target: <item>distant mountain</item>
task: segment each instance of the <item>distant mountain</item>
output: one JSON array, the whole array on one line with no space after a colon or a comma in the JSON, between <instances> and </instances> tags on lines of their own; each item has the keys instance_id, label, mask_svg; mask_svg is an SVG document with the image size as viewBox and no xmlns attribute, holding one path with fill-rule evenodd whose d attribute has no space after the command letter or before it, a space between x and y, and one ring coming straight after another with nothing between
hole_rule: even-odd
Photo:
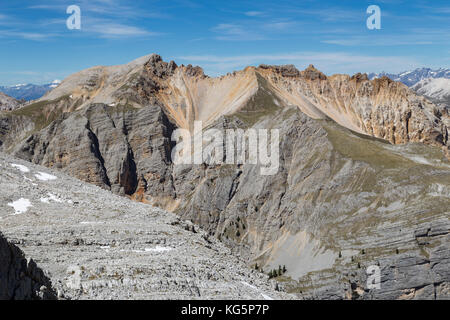
<instances>
[{"instance_id":1,"label":"distant mountain","mask_svg":"<svg viewBox=\"0 0 450 320\"><path fill-rule=\"evenodd\" d=\"M450 79L446 78L428 78L422 80L410 88L415 91L419 94L424 96L428 98L432 101L437 104L442 104L450 106Z\"/></svg>"},{"instance_id":2,"label":"distant mountain","mask_svg":"<svg viewBox=\"0 0 450 320\"><path fill-rule=\"evenodd\" d=\"M60 80L55 80L48 84L41 85L29 84L19 84L12 86L0 86L0 92L2 92L9 96L10 96L19 100L34 100L39 98L43 96L47 92L52 89L57 87L61 82Z\"/></svg>"},{"instance_id":3,"label":"distant mountain","mask_svg":"<svg viewBox=\"0 0 450 320\"><path fill-rule=\"evenodd\" d=\"M397 74L393 74L382 72L377 74L375 73L370 73L368 76L370 80L383 77L381 76L386 76L392 80L401 82L410 87L422 80L430 78L445 78L450 79L450 69L441 68L436 70L433 70L429 68L419 68L411 71L407 71Z\"/></svg>"}]
</instances>

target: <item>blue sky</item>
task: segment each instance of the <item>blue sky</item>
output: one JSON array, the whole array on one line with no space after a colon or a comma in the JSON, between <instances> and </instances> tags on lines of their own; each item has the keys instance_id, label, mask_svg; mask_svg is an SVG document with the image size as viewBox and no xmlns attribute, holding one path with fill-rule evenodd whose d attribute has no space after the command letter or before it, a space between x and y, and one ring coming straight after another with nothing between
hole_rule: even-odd
<instances>
[{"instance_id":1,"label":"blue sky","mask_svg":"<svg viewBox=\"0 0 450 320\"><path fill-rule=\"evenodd\" d=\"M122 64L149 53L159 53L166 60L174 60L179 64L193 64L202 66L207 74L214 76L241 69L248 65L293 63L301 70L311 63L327 74L381 71L398 72L417 67L450 67L450 0L425 1L419 0L342 0L252 1L176 0L172 1L146 0L125 1L121 0L50 0L44 1L0 0L0 85L11 85L19 83L45 83L55 79L62 79L70 74L92 66ZM366 10L369 5L378 5L381 9L381 30L368 30L366 26L367 15ZM67 30L67 6L76 4L81 8L81 30Z\"/></svg>"}]
</instances>

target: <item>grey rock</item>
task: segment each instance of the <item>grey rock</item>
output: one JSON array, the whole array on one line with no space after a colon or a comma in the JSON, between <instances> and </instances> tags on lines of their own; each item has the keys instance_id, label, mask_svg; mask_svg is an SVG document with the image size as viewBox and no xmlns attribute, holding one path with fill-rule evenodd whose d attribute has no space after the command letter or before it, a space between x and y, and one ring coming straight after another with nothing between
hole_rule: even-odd
<instances>
[{"instance_id":1,"label":"grey rock","mask_svg":"<svg viewBox=\"0 0 450 320\"><path fill-rule=\"evenodd\" d=\"M2 233L0 233L0 300L31 300L54 299L56 298L50 279L47 276L36 264L32 259L26 257L22 250L15 245L8 242Z\"/></svg>"}]
</instances>

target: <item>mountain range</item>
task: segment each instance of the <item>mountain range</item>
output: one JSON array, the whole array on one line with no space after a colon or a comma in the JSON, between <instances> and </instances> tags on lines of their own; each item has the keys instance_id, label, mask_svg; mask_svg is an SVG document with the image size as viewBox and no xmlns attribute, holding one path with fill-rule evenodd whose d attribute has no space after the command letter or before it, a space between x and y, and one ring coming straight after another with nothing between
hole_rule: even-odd
<instances>
[{"instance_id":1,"label":"mountain range","mask_svg":"<svg viewBox=\"0 0 450 320\"><path fill-rule=\"evenodd\" d=\"M12 86L0 86L0 92L4 92L3 93L18 100L23 100L27 101L34 100L40 98L47 92L52 89L57 87L61 81L59 80L55 80L48 84L41 85L31 84L19 84Z\"/></svg>"},{"instance_id":2,"label":"mountain range","mask_svg":"<svg viewBox=\"0 0 450 320\"><path fill-rule=\"evenodd\" d=\"M301 71L290 65L249 67L218 78L207 77L200 67L177 65L174 61L166 62L156 53L120 66L90 68L69 76L58 86L39 99L19 109L0 112L0 151L5 159L18 158L76 178L148 206L158 207L201 227L205 235L219 241L263 276L269 271L274 288L304 299L448 299L450 292L450 223L448 217L450 205L450 148L449 135L450 117L445 106L436 104L406 86L387 77L370 78L365 74L327 76L312 65ZM279 133L279 165L276 175L260 175L261 164L245 163L174 163L172 156L177 149L173 137L178 128L193 133L197 122L202 121L202 129L231 130L277 129ZM380 268L381 288L368 287L369 268ZM33 247L29 252L43 260L54 259L51 251ZM86 209L87 220L102 223L109 215L92 211ZM85 250L80 250L86 261L92 259L84 253L91 236L82 233L78 242ZM9 237L24 223L11 220L11 231L3 232ZM130 228L129 242L138 241ZM108 232L108 237L119 242L120 237ZM200 297L208 291L198 285ZM27 231L17 236L25 242ZM223 146L223 154L227 154L228 146ZM286 266L286 272L280 272L280 266ZM202 145L208 146L208 140L202 140Z\"/></svg>"},{"instance_id":3,"label":"mountain range","mask_svg":"<svg viewBox=\"0 0 450 320\"><path fill-rule=\"evenodd\" d=\"M369 79L373 79L378 78L385 76L395 81L401 82L410 87L425 79L444 78L450 79L450 69L443 68L435 69L435 70L428 68L416 68L418 69L402 72L398 74L393 74L384 72L378 73L372 73L368 74Z\"/></svg>"},{"instance_id":4,"label":"mountain range","mask_svg":"<svg viewBox=\"0 0 450 320\"><path fill-rule=\"evenodd\" d=\"M393 74L384 72L378 73L369 73L367 77L371 80L385 76L395 81L401 82L411 87L420 81L425 79L442 78L450 79L450 69L442 68L434 70L429 68L418 68L414 70L407 71L397 74ZM41 85L29 84L20 84L12 86L0 86L0 92L2 92L9 96L19 100L29 101L41 98L44 94L58 86L62 82L59 80L55 80L48 84Z\"/></svg>"}]
</instances>

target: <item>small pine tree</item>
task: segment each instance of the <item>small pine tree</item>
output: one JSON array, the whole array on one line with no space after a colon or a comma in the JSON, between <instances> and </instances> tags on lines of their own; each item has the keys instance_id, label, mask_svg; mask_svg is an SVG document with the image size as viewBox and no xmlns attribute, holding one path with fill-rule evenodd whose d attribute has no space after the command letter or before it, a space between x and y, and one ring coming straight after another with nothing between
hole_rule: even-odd
<instances>
[{"instance_id":1,"label":"small pine tree","mask_svg":"<svg viewBox=\"0 0 450 320\"><path fill-rule=\"evenodd\" d=\"M357 267L358 265L358 269L362 268L361 267L360 263L359 261Z\"/></svg>"},{"instance_id":2,"label":"small pine tree","mask_svg":"<svg viewBox=\"0 0 450 320\"><path fill-rule=\"evenodd\" d=\"M339 253L339 258L342 258L342 254L340 250Z\"/></svg>"},{"instance_id":3,"label":"small pine tree","mask_svg":"<svg viewBox=\"0 0 450 320\"><path fill-rule=\"evenodd\" d=\"M283 267L283 274L286 273L287 270L285 264Z\"/></svg>"},{"instance_id":4,"label":"small pine tree","mask_svg":"<svg viewBox=\"0 0 450 320\"><path fill-rule=\"evenodd\" d=\"M240 237L240 235L241 235L239 230L237 230L236 233L236 237Z\"/></svg>"},{"instance_id":5,"label":"small pine tree","mask_svg":"<svg viewBox=\"0 0 450 320\"><path fill-rule=\"evenodd\" d=\"M255 265L255 270L258 270L259 268L257 262Z\"/></svg>"},{"instance_id":6,"label":"small pine tree","mask_svg":"<svg viewBox=\"0 0 450 320\"><path fill-rule=\"evenodd\" d=\"M365 255L363 254L365 254L365 250L363 249L362 248L361 254Z\"/></svg>"}]
</instances>

